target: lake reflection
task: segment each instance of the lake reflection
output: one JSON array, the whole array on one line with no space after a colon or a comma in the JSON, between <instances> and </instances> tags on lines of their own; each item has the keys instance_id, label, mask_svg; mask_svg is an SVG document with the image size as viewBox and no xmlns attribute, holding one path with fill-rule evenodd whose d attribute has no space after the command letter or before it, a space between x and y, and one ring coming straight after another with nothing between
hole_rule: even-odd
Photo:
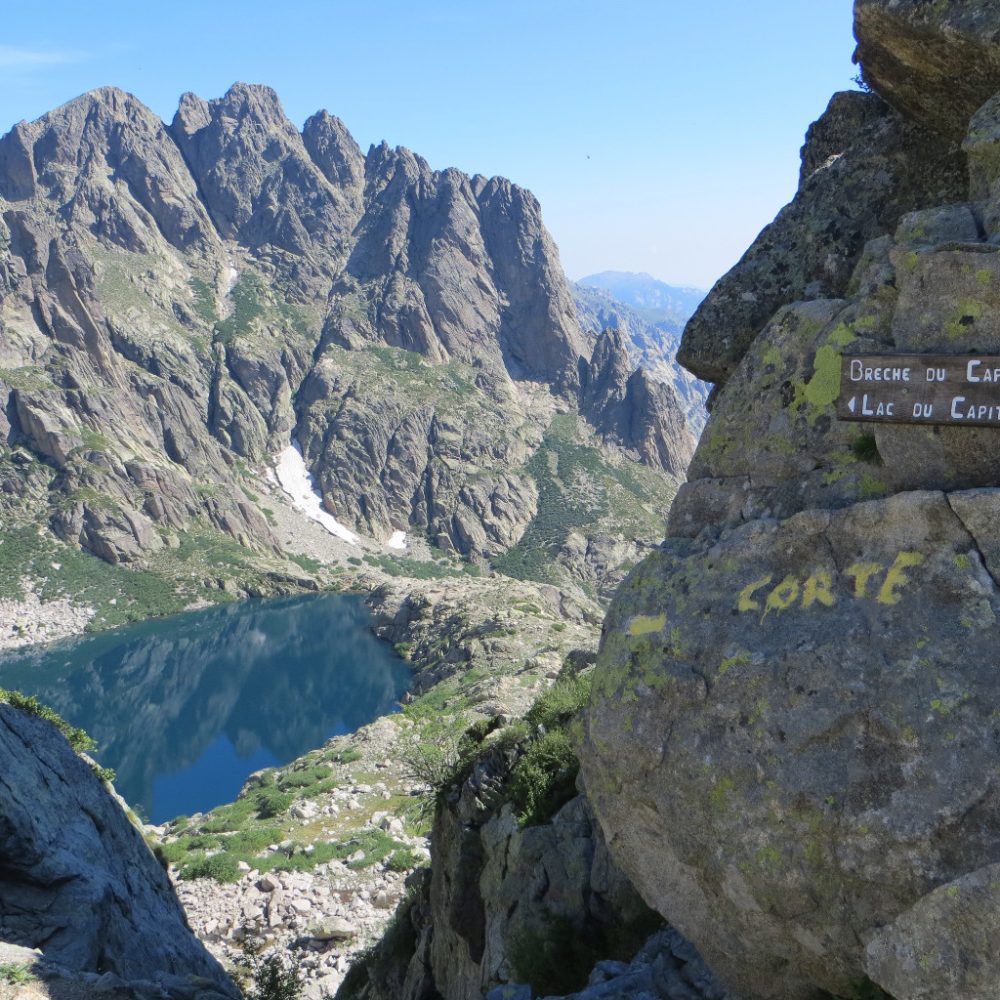
<instances>
[{"instance_id":1,"label":"lake reflection","mask_svg":"<svg viewBox=\"0 0 1000 1000\"><path fill-rule=\"evenodd\" d=\"M126 800L155 822L210 808L235 797L249 773L262 767L286 763L335 735L349 732L394 708L410 678L406 665L368 630L369 617L360 597L321 595L262 601L250 601L149 622L37 651L16 652L0 659L0 686L24 691L51 705L67 720L86 729L98 743L100 762L117 770L116 786Z\"/></svg>"}]
</instances>

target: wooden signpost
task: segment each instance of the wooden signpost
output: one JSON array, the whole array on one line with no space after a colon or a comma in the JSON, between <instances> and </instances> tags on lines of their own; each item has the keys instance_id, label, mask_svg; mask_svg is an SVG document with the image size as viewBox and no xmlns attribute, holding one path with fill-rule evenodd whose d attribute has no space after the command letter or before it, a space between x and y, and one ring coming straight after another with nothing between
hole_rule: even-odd
<instances>
[{"instance_id":1,"label":"wooden signpost","mask_svg":"<svg viewBox=\"0 0 1000 1000\"><path fill-rule=\"evenodd\" d=\"M850 421L1000 427L1000 356L972 355L846 355L842 357L840 395L837 401L837 411L839 419Z\"/></svg>"}]
</instances>

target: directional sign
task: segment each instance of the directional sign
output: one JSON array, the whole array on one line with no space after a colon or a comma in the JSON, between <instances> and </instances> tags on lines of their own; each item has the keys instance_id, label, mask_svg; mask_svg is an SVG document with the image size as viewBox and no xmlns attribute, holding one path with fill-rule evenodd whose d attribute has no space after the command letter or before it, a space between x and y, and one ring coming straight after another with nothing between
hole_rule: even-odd
<instances>
[{"instance_id":1,"label":"directional sign","mask_svg":"<svg viewBox=\"0 0 1000 1000\"><path fill-rule=\"evenodd\" d=\"M840 393L837 403L838 418L853 421L1000 427L1000 356L969 355L846 355L842 357Z\"/></svg>"}]
</instances>

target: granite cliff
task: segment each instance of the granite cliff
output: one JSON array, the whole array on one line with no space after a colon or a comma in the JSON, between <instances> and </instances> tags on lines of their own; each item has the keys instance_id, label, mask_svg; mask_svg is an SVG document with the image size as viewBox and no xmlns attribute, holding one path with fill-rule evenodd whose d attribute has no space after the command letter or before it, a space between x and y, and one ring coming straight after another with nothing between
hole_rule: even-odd
<instances>
[{"instance_id":1,"label":"granite cliff","mask_svg":"<svg viewBox=\"0 0 1000 1000\"><path fill-rule=\"evenodd\" d=\"M709 295L685 329L679 357L694 373L717 383L711 416L671 515L668 539L623 583L605 623L582 761L587 792L613 856L647 901L693 941L735 996L751 1000L889 995L897 1000L995 997L1000 974L993 937L1000 822L994 671L999 609L997 429L847 423L835 415L843 353L1000 354L998 249L1000 18L991 3L855 0L856 55L873 93L839 93L806 137L798 194Z\"/></svg>"},{"instance_id":2,"label":"granite cliff","mask_svg":"<svg viewBox=\"0 0 1000 1000\"><path fill-rule=\"evenodd\" d=\"M382 144L363 154L340 121L324 111L295 128L268 87L237 84L216 101L185 94L169 127L131 96L111 87L93 91L0 138L0 496L8 516L116 565L174 564L191 533L220 532L263 560L257 590L296 587L296 573L280 562L282 544L254 495L276 455L297 439L327 510L379 547L401 530L448 554L486 564L522 544L503 569L527 576L523 561L541 548L555 566L564 547L562 581L605 590L630 552L607 553L611 531L624 519L629 535L652 541L694 446L672 388L637 374L620 341L584 333L536 198L507 180L435 170L411 151ZM586 510L549 523L570 492L587 493ZM560 450L586 456L580 472L558 469ZM642 483L626 471L635 458L651 473Z\"/></svg>"}]
</instances>

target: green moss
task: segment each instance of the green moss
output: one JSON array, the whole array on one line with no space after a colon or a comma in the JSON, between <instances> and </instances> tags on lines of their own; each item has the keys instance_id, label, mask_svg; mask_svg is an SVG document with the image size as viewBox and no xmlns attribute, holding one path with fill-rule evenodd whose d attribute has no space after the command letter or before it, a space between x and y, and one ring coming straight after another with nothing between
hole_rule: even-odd
<instances>
[{"instance_id":1,"label":"green moss","mask_svg":"<svg viewBox=\"0 0 1000 1000\"><path fill-rule=\"evenodd\" d=\"M720 677L725 675L734 667L746 665L752 662L752 658L749 652L744 650L724 659L719 666L717 672Z\"/></svg>"},{"instance_id":2,"label":"green moss","mask_svg":"<svg viewBox=\"0 0 1000 1000\"><path fill-rule=\"evenodd\" d=\"M885 482L867 473L865 473L861 478L858 485L858 491L860 499L872 499L878 497L883 496L888 492L888 488Z\"/></svg>"},{"instance_id":3,"label":"green moss","mask_svg":"<svg viewBox=\"0 0 1000 1000\"><path fill-rule=\"evenodd\" d=\"M629 634L637 637L657 633L663 630L666 625L666 614L662 614L655 616L637 616L632 619L628 627Z\"/></svg>"},{"instance_id":4,"label":"green moss","mask_svg":"<svg viewBox=\"0 0 1000 1000\"><path fill-rule=\"evenodd\" d=\"M773 367L777 369L783 366L784 360L780 350L773 346L769 346L764 352L762 357L763 363L767 366Z\"/></svg>"},{"instance_id":5,"label":"green moss","mask_svg":"<svg viewBox=\"0 0 1000 1000\"><path fill-rule=\"evenodd\" d=\"M982 302L972 299L963 299L952 316L944 325L944 332L950 339L960 339L969 335L978 320L982 318L986 307Z\"/></svg>"}]
</instances>

